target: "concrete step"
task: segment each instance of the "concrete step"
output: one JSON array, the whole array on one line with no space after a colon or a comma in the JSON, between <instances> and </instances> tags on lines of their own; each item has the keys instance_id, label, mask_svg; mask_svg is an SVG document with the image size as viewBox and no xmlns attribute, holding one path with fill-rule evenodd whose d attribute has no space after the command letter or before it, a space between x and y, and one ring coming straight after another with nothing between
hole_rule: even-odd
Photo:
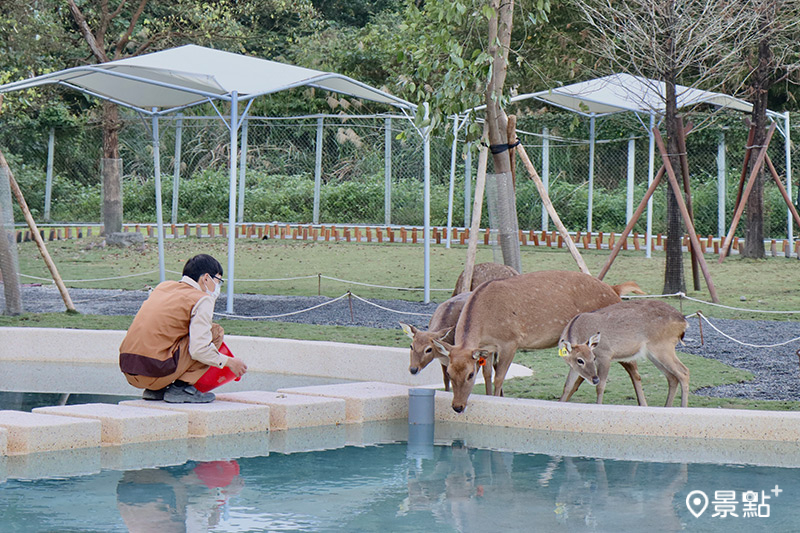
<instances>
[{"instance_id":1,"label":"concrete step","mask_svg":"<svg viewBox=\"0 0 800 533\"><path fill-rule=\"evenodd\" d=\"M164 410L188 414L188 434L192 437L202 437L225 434L255 432L265 432L269 430L270 418L269 407L265 406L219 401L203 404L174 404L161 401L131 400L120 402L120 405L143 408Z\"/></svg>"},{"instance_id":2,"label":"concrete step","mask_svg":"<svg viewBox=\"0 0 800 533\"><path fill-rule=\"evenodd\" d=\"M217 395L217 401L237 402L246 404L267 405L270 410L270 430L281 430L293 428L340 424L345 422L345 409L346 405L343 399L317 397L305 395L280 393L265 391L244 391Z\"/></svg>"},{"instance_id":3,"label":"concrete step","mask_svg":"<svg viewBox=\"0 0 800 533\"><path fill-rule=\"evenodd\" d=\"M379 382L361 382L340 384L279 389L278 393L295 394L343 399L346 407L346 423L360 423L368 421L388 420L408 417L408 386Z\"/></svg>"},{"instance_id":4,"label":"concrete step","mask_svg":"<svg viewBox=\"0 0 800 533\"><path fill-rule=\"evenodd\" d=\"M189 417L184 413L121 405L97 403L35 408L34 413L47 414L99 420L102 424L102 431L101 442L108 445L115 445L187 438L188 432Z\"/></svg>"},{"instance_id":5,"label":"concrete step","mask_svg":"<svg viewBox=\"0 0 800 533\"><path fill-rule=\"evenodd\" d=\"M101 446L101 421L9 410L1 410L0 415L0 427L7 429L7 453L10 455Z\"/></svg>"}]
</instances>

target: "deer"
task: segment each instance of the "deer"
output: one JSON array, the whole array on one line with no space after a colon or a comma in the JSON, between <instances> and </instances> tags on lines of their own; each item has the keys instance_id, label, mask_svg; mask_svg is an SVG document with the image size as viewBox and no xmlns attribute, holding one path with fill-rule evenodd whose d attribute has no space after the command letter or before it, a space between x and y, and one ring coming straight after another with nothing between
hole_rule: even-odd
<instances>
[{"instance_id":1,"label":"deer","mask_svg":"<svg viewBox=\"0 0 800 533\"><path fill-rule=\"evenodd\" d=\"M462 271L457 280L452 296L455 296L460 293L470 292L476 288L481 284L487 281L498 279L503 279L520 274L515 269L509 266L502 264L490 262L475 264L470 288L466 288L462 287L464 280L464 272Z\"/></svg>"},{"instance_id":2,"label":"deer","mask_svg":"<svg viewBox=\"0 0 800 533\"><path fill-rule=\"evenodd\" d=\"M493 395L503 396L503 382L517 349L540 349L555 347L565 326L575 315L621 302L620 293L642 290L632 282L613 287L587 274L569 271L538 271L483 283L473 291L466 303L457 323L453 343L437 340L433 341L439 352L437 358L447 369L453 391L452 409L459 413L464 411L473 388L478 367L489 366L494 369ZM492 394L488 385L486 394Z\"/></svg>"},{"instance_id":3,"label":"deer","mask_svg":"<svg viewBox=\"0 0 800 533\"><path fill-rule=\"evenodd\" d=\"M453 343L454 337L454 330L462 310L472 292L464 292L450 298L438 306L430 320L427 331L422 331L411 325L400 322L401 328L411 340L409 372L414 376L423 369L438 356L438 349L432 341L437 340ZM442 365L443 378L445 391L450 391L450 381L447 371L446 366Z\"/></svg>"},{"instance_id":4,"label":"deer","mask_svg":"<svg viewBox=\"0 0 800 533\"><path fill-rule=\"evenodd\" d=\"M683 315L673 307L661 301L649 300L633 300L612 305L590 312L579 313L565 327L559 340L559 353L570 367L560 401L568 401L584 380L588 380L597 387L597 404L602 404L604 392L611 363L618 362L627 366L646 357L666 376L669 388L665 406L672 407L679 383L681 387L681 407L688 407L689 370L677 357L675 347L682 340L688 324ZM629 371L639 405L647 405L641 385L641 377Z\"/></svg>"}]
</instances>

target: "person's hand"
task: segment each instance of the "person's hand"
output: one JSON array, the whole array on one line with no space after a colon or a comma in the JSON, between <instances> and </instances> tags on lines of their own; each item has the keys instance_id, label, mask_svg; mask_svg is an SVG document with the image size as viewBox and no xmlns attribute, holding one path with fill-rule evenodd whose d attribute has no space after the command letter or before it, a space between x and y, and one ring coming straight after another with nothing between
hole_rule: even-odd
<instances>
[{"instance_id":1,"label":"person's hand","mask_svg":"<svg viewBox=\"0 0 800 533\"><path fill-rule=\"evenodd\" d=\"M238 378L245 374L247 370L247 365L240 359L231 357L226 361L226 365L234 374Z\"/></svg>"}]
</instances>

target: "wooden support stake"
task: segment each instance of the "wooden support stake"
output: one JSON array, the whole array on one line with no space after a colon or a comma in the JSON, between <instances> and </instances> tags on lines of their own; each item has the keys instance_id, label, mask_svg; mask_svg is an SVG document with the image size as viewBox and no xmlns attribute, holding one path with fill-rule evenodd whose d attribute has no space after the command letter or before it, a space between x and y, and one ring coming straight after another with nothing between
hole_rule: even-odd
<instances>
[{"instance_id":1,"label":"wooden support stake","mask_svg":"<svg viewBox=\"0 0 800 533\"><path fill-rule=\"evenodd\" d=\"M472 214L467 251L461 287L455 287L456 293L466 292L471 288L473 272L476 259L477 250L480 228L480 220L482 215L483 199L486 181L486 173L488 161L488 147L482 144L479 152L479 156L475 190L473 202ZM488 230L485 235L485 243L488 244ZM484 130L484 137L487 131L485 125Z\"/></svg>"},{"instance_id":2,"label":"wooden support stake","mask_svg":"<svg viewBox=\"0 0 800 533\"><path fill-rule=\"evenodd\" d=\"M653 131L656 143L657 143L670 184L674 193L682 216L690 236L691 242L698 256L698 262L701 268L713 302L719 303L715 288L706 264L704 259L700 251L699 240L695 232L693 223L689 215L681 193L681 189L670 163L669 156L658 128L654 128Z\"/></svg>"},{"instance_id":3,"label":"wooden support stake","mask_svg":"<svg viewBox=\"0 0 800 533\"><path fill-rule=\"evenodd\" d=\"M541 199L551 219L564 239L573 258L576 262L581 272L591 275L591 274L575 244L571 240L567 230L553 206L548 194L544 187L543 183L536 170L529 158L524 148L521 144L516 147L516 152L520 157L524 164L539 193Z\"/></svg>"},{"instance_id":4,"label":"wooden support stake","mask_svg":"<svg viewBox=\"0 0 800 533\"><path fill-rule=\"evenodd\" d=\"M8 178L11 190L18 203L41 255L60 293L68 312L78 313L67 290L55 264L50 255L43 240L40 235L36 224L29 209L21 190L2 152L0 152L0 168L7 173ZM0 238L6 238L4 234Z\"/></svg>"},{"instance_id":5,"label":"wooden support stake","mask_svg":"<svg viewBox=\"0 0 800 533\"><path fill-rule=\"evenodd\" d=\"M755 183L755 180L765 160L767 150L776 127L776 123L773 122L770 126L764 143L754 164L749 178L741 199L737 206L730 228L722 247L718 262L722 264L727 254L731 240L742 215L749 196Z\"/></svg>"}]
</instances>

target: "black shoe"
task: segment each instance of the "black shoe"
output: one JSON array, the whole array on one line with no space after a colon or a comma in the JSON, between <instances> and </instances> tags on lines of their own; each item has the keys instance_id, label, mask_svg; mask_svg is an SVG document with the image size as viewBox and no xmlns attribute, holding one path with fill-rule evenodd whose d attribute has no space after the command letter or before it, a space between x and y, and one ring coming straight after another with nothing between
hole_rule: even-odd
<instances>
[{"instance_id":1,"label":"black shoe","mask_svg":"<svg viewBox=\"0 0 800 533\"><path fill-rule=\"evenodd\" d=\"M215 400L215 394L209 392L205 393L201 392L191 385L181 386L174 383L166 387L163 397L163 400L168 403L209 403Z\"/></svg>"},{"instance_id":2,"label":"black shoe","mask_svg":"<svg viewBox=\"0 0 800 533\"><path fill-rule=\"evenodd\" d=\"M152 401L160 401L164 399L165 392L167 387L158 390L144 389L142 396L142 399Z\"/></svg>"}]
</instances>

